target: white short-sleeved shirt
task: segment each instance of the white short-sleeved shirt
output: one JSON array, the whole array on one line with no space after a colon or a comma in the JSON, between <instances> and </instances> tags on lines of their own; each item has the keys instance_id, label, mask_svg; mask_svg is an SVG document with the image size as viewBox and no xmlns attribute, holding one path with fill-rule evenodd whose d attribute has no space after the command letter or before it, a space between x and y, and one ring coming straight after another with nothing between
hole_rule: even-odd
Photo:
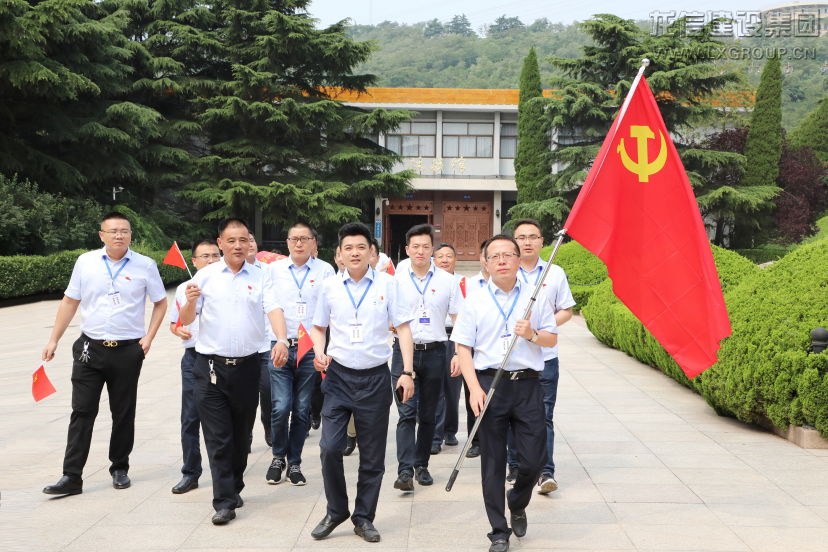
<instances>
[{"instance_id":1,"label":"white short-sleeved shirt","mask_svg":"<svg viewBox=\"0 0 828 552\"><path fill-rule=\"evenodd\" d=\"M396 326L413 321L413 317L398 282L392 276L369 269L365 276L356 284L345 269L341 278L329 278L324 281L317 301L313 324L322 327L330 327L330 340L326 353L343 366L354 369L366 369L375 367L387 362L393 352L388 343L389 322ZM354 323L355 308L354 304L358 305L357 318L363 329L363 341L359 343L350 343L350 325Z\"/></svg>"},{"instance_id":2,"label":"white short-sleeved shirt","mask_svg":"<svg viewBox=\"0 0 828 552\"><path fill-rule=\"evenodd\" d=\"M117 340L139 339L145 337L145 305L147 296L153 304L166 298L166 292L155 261L129 249L121 260L115 262L108 256L105 248L81 254L76 262L65 295L71 299L80 300L81 320L80 329L88 337L95 340ZM114 291L119 293L123 308L115 312L112 307L109 294Z\"/></svg>"},{"instance_id":3,"label":"white short-sleeved shirt","mask_svg":"<svg viewBox=\"0 0 828 552\"><path fill-rule=\"evenodd\" d=\"M398 272L408 270L410 269L410 265L411 263L410 258L404 258L406 259L401 260L397 266L395 268L395 274Z\"/></svg>"},{"instance_id":4,"label":"white short-sleeved shirt","mask_svg":"<svg viewBox=\"0 0 828 552\"><path fill-rule=\"evenodd\" d=\"M177 286L175 297L176 304L170 310L170 323L174 324L178 324L180 307L186 303L186 286L193 280L189 280ZM196 316L195 320L190 324L186 326L193 336L190 339L182 341L182 346L185 348L192 348L196 346L198 331L199 316Z\"/></svg>"},{"instance_id":5,"label":"white short-sleeved shirt","mask_svg":"<svg viewBox=\"0 0 828 552\"><path fill-rule=\"evenodd\" d=\"M198 271L191 281L200 287L201 293L196 305L196 312L200 317L196 351L202 354L217 355L233 358L244 357L261 351L262 345L267 339L264 322L266 314L280 307L268 272L245 262L238 273L234 274L223 259Z\"/></svg>"},{"instance_id":6,"label":"white short-sleeved shirt","mask_svg":"<svg viewBox=\"0 0 828 552\"><path fill-rule=\"evenodd\" d=\"M507 294L490 282L482 289L469 293L458 316L450 339L456 343L474 347L474 365L477 370L499 367L505 357L500 337L509 334L513 337L515 324L522 316L531 298L534 288L518 278L514 288ZM544 367L543 351L541 347L523 338L518 338L512 354L506 367L508 371L527 369L542 371ZM547 301L537 301L530 316L531 327L536 331L543 330L553 333L558 333L553 311ZM504 321L504 314L508 316L508 324ZM503 314L496 304L495 299L502 308Z\"/></svg>"},{"instance_id":7,"label":"white short-sleeved shirt","mask_svg":"<svg viewBox=\"0 0 828 552\"><path fill-rule=\"evenodd\" d=\"M270 334L272 334L272 329L266 314L263 313L263 323L265 328L271 330L267 332L265 338L261 344L258 351L259 353L263 353L267 352L271 350L271 344ZM268 265L262 262L258 259L254 259L254 262L249 264L261 270L267 270Z\"/></svg>"},{"instance_id":8,"label":"white short-sleeved shirt","mask_svg":"<svg viewBox=\"0 0 828 552\"><path fill-rule=\"evenodd\" d=\"M387 264L390 259L385 253L381 252L380 252L378 256L377 270L381 269L383 267ZM387 272L387 270L385 270L381 272Z\"/></svg>"},{"instance_id":9,"label":"white short-sleeved shirt","mask_svg":"<svg viewBox=\"0 0 828 552\"><path fill-rule=\"evenodd\" d=\"M452 274L460 288L460 298L461 304L465 298L461 283L465 280L465 277L455 273L456 274ZM445 321L445 328L453 328L453 322L450 316L447 315Z\"/></svg>"},{"instance_id":10,"label":"white short-sleeved shirt","mask_svg":"<svg viewBox=\"0 0 828 552\"><path fill-rule=\"evenodd\" d=\"M467 297L473 292L483 288L487 285L488 281L483 275L482 270L480 272L471 278L467 278Z\"/></svg>"},{"instance_id":11,"label":"white short-sleeved shirt","mask_svg":"<svg viewBox=\"0 0 828 552\"><path fill-rule=\"evenodd\" d=\"M549 271L543 284L543 291L550 305L555 313L561 310L574 306L576 303L571 293L564 270L560 267L553 264ZM538 257L536 266L531 271L527 272L521 267L519 271L518 277L533 286L536 286L547 263ZM558 347L557 344L554 348L544 348L544 360L549 360L558 357Z\"/></svg>"},{"instance_id":12,"label":"white short-sleeved shirt","mask_svg":"<svg viewBox=\"0 0 828 552\"><path fill-rule=\"evenodd\" d=\"M333 268L327 263L318 259L310 258L302 267L297 267L291 256L271 264L268 268L275 290L278 290L280 301L284 308L284 314L287 325L287 339L298 339L298 325L303 324L306 331L310 333L317 301L324 280L335 273ZM305 314L304 318L300 318L297 314L301 310L296 307L298 303L302 303ZM275 341L276 337L271 328L268 324L268 334L271 341Z\"/></svg>"},{"instance_id":13,"label":"white short-sleeved shirt","mask_svg":"<svg viewBox=\"0 0 828 552\"><path fill-rule=\"evenodd\" d=\"M413 271L410 266L405 270L400 270L396 272L394 277L399 283L408 304L409 309L413 314L413 320L410 325L414 342L418 344L436 342L443 342L447 340L444 321L451 314L457 314L462 303L462 294L459 287L459 281L452 275L436 267L432 261L425 278L419 278ZM424 308L428 314L428 323L421 322Z\"/></svg>"}]
</instances>

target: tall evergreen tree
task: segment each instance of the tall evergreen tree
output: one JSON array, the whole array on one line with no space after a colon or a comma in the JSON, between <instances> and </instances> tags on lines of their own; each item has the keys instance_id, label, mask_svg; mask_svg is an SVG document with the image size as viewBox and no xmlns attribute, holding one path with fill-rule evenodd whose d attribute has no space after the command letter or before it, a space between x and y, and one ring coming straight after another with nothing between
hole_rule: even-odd
<instances>
[{"instance_id":1,"label":"tall evergreen tree","mask_svg":"<svg viewBox=\"0 0 828 552\"><path fill-rule=\"evenodd\" d=\"M524 61L520 77L520 89L518 109L518 142L516 158L514 162L519 203L525 203L544 200L543 194L538 188L540 181L552 171L547 159L549 151L549 137L544 129L543 112L543 104L532 100L543 97L541 80L536 52L533 45Z\"/></svg>"},{"instance_id":2,"label":"tall evergreen tree","mask_svg":"<svg viewBox=\"0 0 828 552\"><path fill-rule=\"evenodd\" d=\"M563 167L558 173L546 176L539 184L545 198L564 198L568 205L572 204L605 137L626 96L644 57L651 61L644 74L654 94L668 131L674 134L709 121L716 111L709 101L714 93L741 82L742 78L737 72L721 71L708 62L722 44L713 37L718 20L712 21L695 33L684 33L684 18L670 25L667 33L655 36L639 28L633 20L625 20L613 15L602 14L578 25L592 40L592 44L582 47L583 55L579 58L552 58L547 60L565 76L548 81L552 88L562 90L557 97L535 100L545 104L545 129L555 131L553 150L546 156L549 163L558 163ZM688 175L693 186L704 186L706 173L722 163L739 164L741 155L690 148L677 142L679 153L688 169ZM535 201L518 205L511 210L512 216L530 216L549 219L548 203ZM545 231L553 230L562 224L562 210L555 223Z\"/></svg>"},{"instance_id":3,"label":"tall evergreen tree","mask_svg":"<svg viewBox=\"0 0 828 552\"><path fill-rule=\"evenodd\" d=\"M828 161L828 98L823 98L816 109L810 112L805 118L800 121L799 125L787 135L793 148L798 149L807 147L811 149L818 158L823 162Z\"/></svg>"},{"instance_id":4,"label":"tall evergreen tree","mask_svg":"<svg viewBox=\"0 0 828 552\"><path fill-rule=\"evenodd\" d=\"M782 149L781 101L782 91L782 79L781 64L778 53L774 51L764 67L756 94L755 104L750 120L750 127L745 145L746 168L743 183L749 186L775 186L779 173L779 165Z\"/></svg>"},{"instance_id":5,"label":"tall evergreen tree","mask_svg":"<svg viewBox=\"0 0 828 552\"><path fill-rule=\"evenodd\" d=\"M436 18L426 22L423 33L426 38L430 38L440 36L446 31L444 25Z\"/></svg>"},{"instance_id":6,"label":"tall evergreen tree","mask_svg":"<svg viewBox=\"0 0 828 552\"><path fill-rule=\"evenodd\" d=\"M105 198L112 185L131 186L145 181L148 176L139 156L156 133L161 114L141 104L125 101L125 95L131 85L129 59L131 55L124 32L127 22L126 12L118 9L109 14L99 4L85 0L53 0L43 1L3 0L0 4L0 112L0 172L7 175L16 173L37 183L43 190Z\"/></svg>"},{"instance_id":7,"label":"tall evergreen tree","mask_svg":"<svg viewBox=\"0 0 828 552\"><path fill-rule=\"evenodd\" d=\"M474 32L471 27L470 22L466 16L464 14L460 15L455 15L452 19L446 26L446 31L450 34L465 36L472 36Z\"/></svg>"},{"instance_id":8,"label":"tall evergreen tree","mask_svg":"<svg viewBox=\"0 0 828 552\"><path fill-rule=\"evenodd\" d=\"M216 4L217 29L206 34L210 40L220 44L233 73L230 79L200 82L204 92L194 100L200 124L207 133L209 153L199 159L194 180L183 195L212 208L209 218L250 214L260 205L265 222L282 223L302 218L318 226L359 219L374 196L401 196L407 189L412 172L390 173L398 157L368 138L372 135L391 130L410 117L405 111L368 110L347 106L335 99L336 89L361 92L374 83L375 76L354 74L354 68L368 59L375 46L373 42L355 42L347 37L345 20L320 30L306 11L310 0L226 0Z\"/></svg>"}]
</instances>

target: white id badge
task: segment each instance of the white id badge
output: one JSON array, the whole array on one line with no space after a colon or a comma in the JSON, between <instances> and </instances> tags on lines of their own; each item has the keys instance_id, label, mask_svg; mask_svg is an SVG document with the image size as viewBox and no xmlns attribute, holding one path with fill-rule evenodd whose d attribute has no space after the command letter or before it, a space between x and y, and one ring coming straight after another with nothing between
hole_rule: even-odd
<instances>
[{"instance_id":1,"label":"white id badge","mask_svg":"<svg viewBox=\"0 0 828 552\"><path fill-rule=\"evenodd\" d=\"M210 376L211 384L216 385L217 377L215 372L211 361L209 366L210 370Z\"/></svg>"},{"instance_id":2,"label":"white id badge","mask_svg":"<svg viewBox=\"0 0 828 552\"><path fill-rule=\"evenodd\" d=\"M508 351L512 338L512 334L505 334L500 336L501 348L501 352L505 355Z\"/></svg>"},{"instance_id":3,"label":"white id badge","mask_svg":"<svg viewBox=\"0 0 828 552\"><path fill-rule=\"evenodd\" d=\"M119 291L115 291L108 294L109 303L113 311L116 312L124 309L126 306L123 302Z\"/></svg>"},{"instance_id":4,"label":"white id badge","mask_svg":"<svg viewBox=\"0 0 828 552\"><path fill-rule=\"evenodd\" d=\"M301 302L297 302L295 305L295 314L298 319L303 319L307 318L307 303Z\"/></svg>"},{"instance_id":5,"label":"white id badge","mask_svg":"<svg viewBox=\"0 0 828 552\"><path fill-rule=\"evenodd\" d=\"M430 320L429 313L428 309L424 308L420 310L419 311L419 318L418 320L419 324L428 325L430 324Z\"/></svg>"},{"instance_id":6,"label":"white id badge","mask_svg":"<svg viewBox=\"0 0 828 552\"><path fill-rule=\"evenodd\" d=\"M350 343L363 343L363 328L362 324L357 323L353 323L349 325L350 331Z\"/></svg>"}]
</instances>

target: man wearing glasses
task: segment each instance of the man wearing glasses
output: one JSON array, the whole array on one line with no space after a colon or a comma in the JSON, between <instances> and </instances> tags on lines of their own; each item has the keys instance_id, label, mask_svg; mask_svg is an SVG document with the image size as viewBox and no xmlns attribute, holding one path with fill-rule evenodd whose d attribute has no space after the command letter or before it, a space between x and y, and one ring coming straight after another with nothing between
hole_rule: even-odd
<instances>
[{"instance_id":1,"label":"man wearing glasses","mask_svg":"<svg viewBox=\"0 0 828 552\"><path fill-rule=\"evenodd\" d=\"M532 496L532 490L547 460L547 455L543 393L538 377L544 370L543 347L551 348L557 344L557 328L553 312L548 302L540 300L536 303L528 320L521 319L536 287L517 276L520 265L520 250L517 243L511 236L497 235L490 240L484 250L490 280L484 288L470 293L456 319L451 338L456 344L461 372L470 389L471 403L475 415L479 417L494 377L514 339L515 345L497 389L480 424L481 472L485 508L492 530L488 535L491 542L490 552L508 552L510 533L523 538L527 529L526 509ZM505 517L503 488L506 474L506 442L509 425L513 428L517 452L521 462L516 482L506 495L511 515L511 530Z\"/></svg>"},{"instance_id":2,"label":"man wearing glasses","mask_svg":"<svg viewBox=\"0 0 828 552\"><path fill-rule=\"evenodd\" d=\"M176 306L170 312L170 331L182 340L184 354L181 360L182 388L181 419L181 442L183 455L182 480L172 488L172 494L183 494L198 487L198 481L202 473L202 461L200 449L200 421L193 393L195 386L193 368L197 355L195 348L198 334L198 316L188 327L179 323L179 309L186 301L185 292L188 281L177 286L175 297ZM192 262L197 271L222 259L216 240L205 238L194 242L192 248Z\"/></svg>"},{"instance_id":3,"label":"man wearing glasses","mask_svg":"<svg viewBox=\"0 0 828 552\"><path fill-rule=\"evenodd\" d=\"M459 284L452 274L436 268L431 258L433 250L433 228L426 223L412 227L406 234L406 253L411 261L409 267L396 273L395 277L414 317L409 326L414 340L413 364L415 389L412 400L404 402L396 401L399 414L396 433L398 468L398 477L393 488L406 492L414 491L414 478L422 486L432 485L433 481L428 469L435 429L437 408L446 372L446 335L445 322L447 316L455 319L463 299ZM394 339L391 373L394 383L402 377L404 366L401 347ZM415 426L418 420L419 426L415 437Z\"/></svg>"},{"instance_id":4,"label":"man wearing glasses","mask_svg":"<svg viewBox=\"0 0 828 552\"><path fill-rule=\"evenodd\" d=\"M311 349L298 359L299 324L307 331L312 330L312 320L319 292L325 279L334 274L333 268L327 263L311 256L316 247L316 241L312 230L307 224L299 222L289 228L287 240L290 256L267 266L284 309L289 345L289 355L286 365L279 367L269 364L269 380L272 391L271 437L273 458L265 479L271 484L278 484L288 479L293 486L306 485L306 479L300 469L302 453L310 422L311 399L317 372L314 367L314 354ZM273 346L277 337L269 331Z\"/></svg>"},{"instance_id":5,"label":"man wearing glasses","mask_svg":"<svg viewBox=\"0 0 828 552\"><path fill-rule=\"evenodd\" d=\"M51 337L42 354L43 361L52 360L60 340L80 305L81 311L81 335L72 348L72 407L62 477L57 484L44 488L43 493L54 495L73 495L82 493L82 473L88 456L103 385L107 386L112 423L109 453L111 475L115 489L124 489L132 485L128 476L130 454L134 443L134 427L138 381L142 364L163 321L167 305L166 292L155 261L130 250L131 226L125 215L111 211L103 217L99 234L104 248L81 255L76 262L64 297L59 307ZM154 303L149 328L144 331L146 297Z\"/></svg>"},{"instance_id":6,"label":"man wearing glasses","mask_svg":"<svg viewBox=\"0 0 828 552\"><path fill-rule=\"evenodd\" d=\"M542 495L557 490L558 486L554 478L555 468L553 457L554 443L554 434L553 413L556 401L559 374L558 346L544 349L544 369L540 377L540 383L544 390L544 400L548 455L548 461L535 490ZM516 221L514 235L521 249L521 264L517 278L535 287L547 263L540 258L539 254L543 246L543 239L538 222L530 218ZM552 265L543 284L543 291L550 306L555 314L556 325L560 326L570 320L575 302L568 285L566 275L562 268ZM507 461L509 468L507 483L514 484L519 468L512 429L509 430Z\"/></svg>"}]
</instances>

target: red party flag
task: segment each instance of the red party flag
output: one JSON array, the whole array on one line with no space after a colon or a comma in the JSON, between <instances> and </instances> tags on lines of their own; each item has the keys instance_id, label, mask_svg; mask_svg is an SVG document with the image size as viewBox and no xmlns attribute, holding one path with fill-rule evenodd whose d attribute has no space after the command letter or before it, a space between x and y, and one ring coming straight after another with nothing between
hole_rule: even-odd
<instances>
[{"instance_id":1,"label":"red party flag","mask_svg":"<svg viewBox=\"0 0 828 552\"><path fill-rule=\"evenodd\" d=\"M604 261L613 284L614 292L671 355L690 379L716 363L720 340L731 334L731 327L707 234L694 193L676 149L665 126L652 92L643 76L638 75L586 179L565 225L568 234Z\"/></svg>"},{"instance_id":2,"label":"red party flag","mask_svg":"<svg viewBox=\"0 0 828 552\"><path fill-rule=\"evenodd\" d=\"M306 353L313 348L313 344L312 340L310 336L305 329L302 323L300 323L298 329L298 338L297 361L297 368L298 366L299 359L303 358Z\"/></svg>"},{"instance_id":3,"label":"red party flag","mask_svg":"<svg viewBox=\"0 0 828 552\"><path fill-rule=\"evenodd\" d=\"M176 302L176 307L178 311L178 319L174 327L174 330L176 330L183 325L182 324L180 317L180 307L179 302L176 298L175 304Z\"/></svg>"},{"instance_id":4,"label":"red party flag","mask_svg":"<svg viewBox=\"0 0 828 552\"><path fill-rule=\"evenodd\" d=\"M386 272L388 274L393 276L395 273L395 271L394 266L392 261L389 261L389 267Z\"/></svg>"},{"instance_id":5,"label":"red party flag","mask_svg":"<svg viewBox=\"0 0 828 552\"><path fill-rule=\"evenodd\" d=\"M165 264L178 267L182 269L188 270L187 264L176 242L172 246L163 261L163 264Z\"/></svg>"},{"instance_id":6,"label":"red party flag","mask_svg":"<svg viewBox=\"0 0 828 552\"><path fill-rule=\"evenodd\" d=\"M267 251L259 251L256 256L256 259L263 263L267 264L271 264L279 260L286 258L286 256L279 254Z\"/></svg>"},{"instance_id":7,"label":"red party flag","mask_svg":"<svg viewBox=\"0 0 828 552\"><path fill-rule=\"evenodd\" d=\"M466 295L466 279L467 278L463 277L462 278L459 285L463 296L465 299Z\"/></svg>"},{"instance_id":8,"label":"red party flag","mask_svg":"<svg viewBox=\"0 0 828 552\"><path fill-rule=\"evenodd\" d=\"M32 392L35 401L38 402L56 392L56 390L46 375L44 365L41 364L39 368L33 373Z\"/></svg>"}]
</instances>

